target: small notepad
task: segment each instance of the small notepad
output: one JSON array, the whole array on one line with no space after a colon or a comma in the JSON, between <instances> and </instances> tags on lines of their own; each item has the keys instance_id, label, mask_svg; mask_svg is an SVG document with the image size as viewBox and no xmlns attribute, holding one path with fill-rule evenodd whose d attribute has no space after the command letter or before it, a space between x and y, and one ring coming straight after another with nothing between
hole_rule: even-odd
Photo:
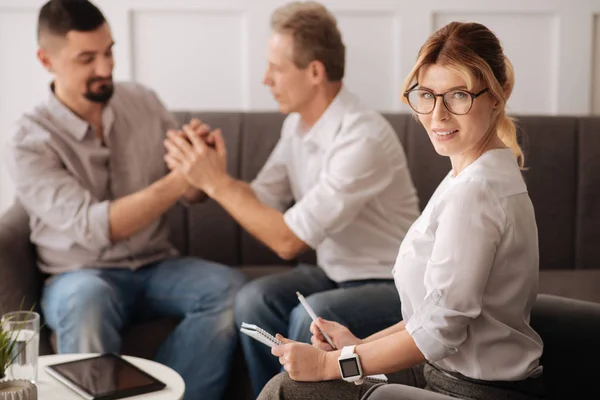
<instances>
[{"instance_id":1,"label":"small notepad","mask_svg":"<svg viewBox=\"0 0 600 400\"><path fill-rule=\"evenodd\" d=\"M250 324L243 322L240 331L249 336L257 340L270 347L274 347L274 346L284 344L280 340L276 338L261 328L253 324Z\"/></svg>"},{"instance_id":2,"label":"small notepad","mask_svg":"<svg viewBox=\"0 0 600 400\"><path fill-rule=\"evenodd\" d=\"M365 377L364 379L368 381L375 382L387 383L388 381L387 376L383 374L380 374L376 375L370 375Z\"/></svg>"}]
</instances>

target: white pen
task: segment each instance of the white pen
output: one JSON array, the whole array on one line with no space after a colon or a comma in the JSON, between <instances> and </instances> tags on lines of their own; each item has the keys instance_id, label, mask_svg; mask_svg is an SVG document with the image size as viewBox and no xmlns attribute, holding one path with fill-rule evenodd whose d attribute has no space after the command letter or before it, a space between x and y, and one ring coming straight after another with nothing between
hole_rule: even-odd
<instances>
[{"instance_id":1,"label":"white pen","mask_svg":"<svg viewBox=\"0 0 600 400\"><path fill-rule=\"evenodd\" d=\"M298 292L296 292L300 302L306 310L312 319L319 330L323 335L327 341L332 347L333 349L337 349L332 340L327 333L325 333L322 329L318 327L317 322L317 317L316 315L306 300L303 295Z\"/></svg>"}]
</instances>

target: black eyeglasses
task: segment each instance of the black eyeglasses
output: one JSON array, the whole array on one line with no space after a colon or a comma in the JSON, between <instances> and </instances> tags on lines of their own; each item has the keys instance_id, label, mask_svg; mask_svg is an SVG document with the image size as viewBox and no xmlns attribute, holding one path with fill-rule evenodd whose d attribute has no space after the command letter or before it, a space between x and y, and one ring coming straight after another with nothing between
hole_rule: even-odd
<instances>
[{"instance_id":1,"label":"black eyeglasses","mask_svg":"<svg viewBox=\"0 0 600 400\"><path fill-rule=\"evenodd\" d=\"M437 97L441 97L444 105L452 114L459 115L463 115L468 113L472 107L474 99L475 99L490 89L486 88L477 93L457 89L448 91L442 94L436 94L429 90L417 88L418 82L403 94L407 101L411 108L418 114L429 114L435 109Z\"/></svg>"}]
</instances>

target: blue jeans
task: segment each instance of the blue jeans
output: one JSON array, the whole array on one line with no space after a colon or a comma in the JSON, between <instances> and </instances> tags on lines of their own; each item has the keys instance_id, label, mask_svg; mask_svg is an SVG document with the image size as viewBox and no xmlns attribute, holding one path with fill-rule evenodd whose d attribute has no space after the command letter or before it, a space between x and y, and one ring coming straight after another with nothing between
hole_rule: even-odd
<instances>
[{"instance_id":1,"label":"blue jeans","mask_svg":"<svg viewBox=\"0 0 600 400\"><path fill-rule=\"evenodd\" d=\"M233 304L236 293L244 283L245 279L241 273L225 266L194 258L176 258L153 263L135 271L127 269L87 269L60 274L52 278L44 288L41 304L46 323L57 335L58 353L101 353L108 352L121 353L121 332L130 324L160 317L183 318L177 327L161 345L156 355L156 361L172 368L182 376L186 385L185 400L208 399L221 399L228 382L231 360L237 344L237 335L234 323Z\"/></svg>"},{"instance_id":2,"label":"blue jeans","mask_svg":"<svg viewBox=\"0 0 600 400\"><path fill-rule=\"evenodd\" d=\"M304 295L316 314L326 319L338 322L346 326L359 338L363 338L397 323L402 320L401 307L399 296L392 280L374 280L337 283L329 279L319 267L303 265L295 268L289 272L261 278L248 283L236 296L235 307L235 316L238 329L245 322L257 325L274 335L280 333L293 340L310 343L311 334L309 328L312 320L297 299L296 290ZM256 398L265 384L282 369L278 359L271 354L270 348L246 335L241 334L240 338Z\"/></svg>"}]
</instances>

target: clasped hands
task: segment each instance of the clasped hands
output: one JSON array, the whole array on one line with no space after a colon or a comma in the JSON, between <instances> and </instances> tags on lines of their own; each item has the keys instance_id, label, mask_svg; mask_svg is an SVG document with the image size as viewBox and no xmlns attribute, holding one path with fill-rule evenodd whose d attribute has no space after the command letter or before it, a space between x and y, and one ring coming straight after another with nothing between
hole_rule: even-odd
<instances>
[{"instance_id":1,"label":"clasped hands","mask_svg":"<svg viewBox=\"0 0 600 400\"><path fill-rule=\"evenodd\" d=\"M181 173L191 187L205 192L208 196L213 197L217 188L227 180L228 176L226 170L227 151L220 129L211 130L210 126L197 119L192 119L189 124L184 124L181 130L168 130L164 145L168 153L163 157L169 169Z\"/></svg>"},{"instance_id":2,"label":"clasped hands","mask_svg":"<svg viewBox=\"0 0 600 400\"><path fill-rule=\"evenodd\" d=\"M279 334L275 336L285 344L274 346L271 351L273 355L279 357L279 362L288 373L291 379L298 381L315 381L332 380L340 378L337 360L340 352L335 352L320 332L319 328L326 332L332 339L338 350L345 346L362 344L362 340L354 336L349 329L339 323L318 318L317 323L312 322L310 328L312 345L293 341L286 338Z\"/></svg>"}]
</instances>

